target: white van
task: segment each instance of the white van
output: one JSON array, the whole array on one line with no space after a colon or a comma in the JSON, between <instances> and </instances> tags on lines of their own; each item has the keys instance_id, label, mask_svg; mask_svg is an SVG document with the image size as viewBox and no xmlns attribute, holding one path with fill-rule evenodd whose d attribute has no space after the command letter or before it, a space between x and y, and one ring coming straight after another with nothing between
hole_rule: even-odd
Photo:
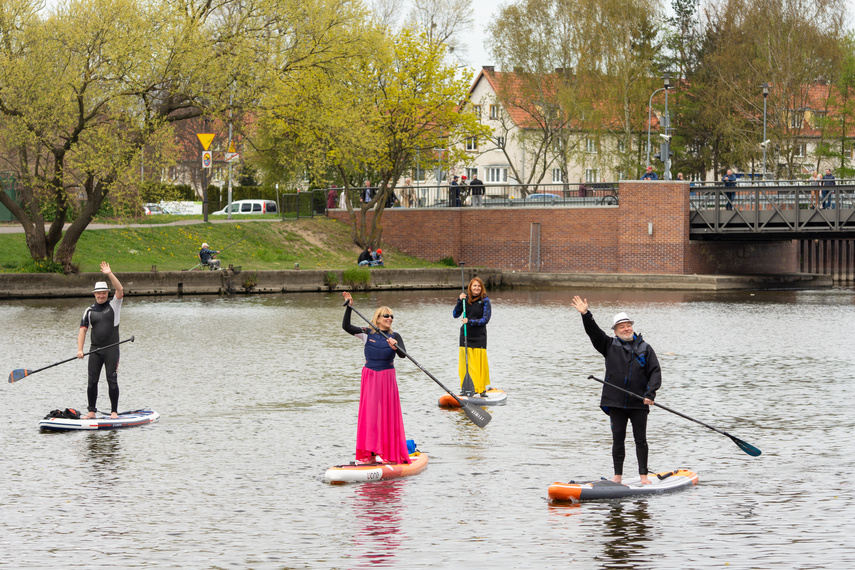
<instances>
[{"instance_id":1,"label":"white van","mask_svg":"<svg viewBox=\"0 0 855 570\"><path fill-rule=\"evenodd\" d=\"M231 203L231 212L233 215L238 214L269 214L278 212L276 202L271 200L240 200ZM214 212L210 215L227 215L229 212L229 206L219 211Z\"/></svg>"}]
</instances>

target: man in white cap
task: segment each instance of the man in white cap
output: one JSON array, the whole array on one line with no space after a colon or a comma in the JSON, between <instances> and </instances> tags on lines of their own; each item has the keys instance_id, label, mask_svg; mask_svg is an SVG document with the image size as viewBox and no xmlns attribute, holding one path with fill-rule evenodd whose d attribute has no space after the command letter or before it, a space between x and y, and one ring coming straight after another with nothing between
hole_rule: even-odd
<instances>
[{"instance_id":1,"label":"man in white cap","mask_svg":"<svg viewBox=\"0 0 855 570\"><path fill-rule=\"evenodd\" d=\"M647 417L661 383L661 372L657 357L652 347L633 331L633 323L624 311L615 315L612 328L616 336L612 338L598 326L588 308L587 300L575 295L571 303L581 314L585 330L595 349L605 357L605 378L600 405L604 412L609 415L613 437L612 451L615 474L612 481L621 483L625 453L625 442L627 423L631 421L641 481L644 485L650 483L648 476L648 447L646 437ZM637 398L611 388L609 384L625 389L641 397Z\"/></svg>"},{"instance_id":2,"label":"man in white cap","mask_svg":"<svg viewBox=\"0 0 855 570\"><path fill-rule=\"evenodd\" d=\"M214 255L220 253L220 251L215 251L210 249L208 243L203 243L200 250L199 255L200 260L203 265L207 265L213 270L220 270L220 260L214 258Z\"/></svg>"},{"instance_id":3,"label":"man in white cap","mask_svg":"<svg viewBox=\"0 0 855 570\"><path fill-rule=\"evenodd\" d=\"M117 418L119 391L117 380L117 370L119 359L119 346L113 346L99 350L102 347L118 343L120 314L123 298L123 288L107 262L102 261L99 268L110 280L115 290L114 298L108 302L109 288L106 282L102 281L97 282L93 290L96 302L86 309L80 324L77 346L77 358L83 358L84 354L83 348L87 330L91 327L89 360L88 365L88 413L83 419L95 418L97 409L98 385L102 367L105 368L109 396L111 403L111 417Z\"/></svg>"}]
</instances>

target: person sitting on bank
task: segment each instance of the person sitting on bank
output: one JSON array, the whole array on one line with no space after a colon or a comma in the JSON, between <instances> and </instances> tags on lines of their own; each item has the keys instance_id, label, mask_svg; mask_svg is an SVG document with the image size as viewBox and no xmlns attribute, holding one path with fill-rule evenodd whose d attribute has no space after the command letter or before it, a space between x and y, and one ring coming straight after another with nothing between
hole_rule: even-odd
<instances>
[{"instance_id":1,"label":"person sitting on bank","mask_svg":"<svg viewBox=\"0 0 855 570\"><path fill-rule=\"evenodd\" d=\"M382 253L382 249L378 248L372 255L372 259L369 266L380 266L380 267L384 266Z\"/></svg>"},{"instance_id":2,"label":"person sitting on bank","mask_svg":"<svg viewBox=\"0 0 855 570\"><path fill-rule=\"evenodd\" d=\"M369 246L364 250L360 254L356 263L360 266L369 266L373 258L373 248Z\"/></svg>"},{"instance_id":3,"label":"person sitting on bank","mask_svg":"<svg viewBox=\"0 0 855 570\"><path fill-rule=\"evenodd\" d=\"M213 270L220 270L220 261L213 256L221 252L217 250L210 250L208 243L203 243L199 252L199 258L203 266L209 266Z\"/></svg>"},{"instance_id":4,"label":"person sitting on bank","mask_svg":"<svg viewBox=\"0 0 855 570\"><path fill-rule=\"evenodd\" d=\"M653 171L653 167L652 166L648 166L647 165L645 174L642 176L642 180L658 180L658 175Z\"/></svg>"}]
</instances>

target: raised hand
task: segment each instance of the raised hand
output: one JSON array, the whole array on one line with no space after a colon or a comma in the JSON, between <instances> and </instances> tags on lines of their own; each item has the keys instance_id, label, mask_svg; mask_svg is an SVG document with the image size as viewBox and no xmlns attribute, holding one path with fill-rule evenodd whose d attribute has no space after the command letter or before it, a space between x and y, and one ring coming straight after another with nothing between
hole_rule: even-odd
<instances>
[{"instance_id":1,"label":"raised hand","mask_svg":"<svg viewBox=\"0 0 855 570\"><path fill-rule=\"evenodd\" d=\"M581 314L585 314L588 310L588 303L586 298L584 300L577 295L571 300L571 305L578 310Z\"/></svg>"}]
</instances>

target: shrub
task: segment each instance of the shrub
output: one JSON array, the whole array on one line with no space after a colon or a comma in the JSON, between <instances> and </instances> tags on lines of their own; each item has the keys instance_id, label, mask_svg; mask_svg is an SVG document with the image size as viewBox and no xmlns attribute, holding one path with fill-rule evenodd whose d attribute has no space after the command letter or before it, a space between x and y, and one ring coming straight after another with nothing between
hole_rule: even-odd
<instances>
[{"instance_id":1,"label":"shrub","mask_svg":"<svg viewBox=\"0 0 855 570\"><path fill-rule=\"evenodd\" d=\"M360 267L346 269L343 273L343 282L351 288L356 290L361 289L367 289L371 278L371 273L369 269Z\"/></svg>"},{"instance_id":2,"label":"shrub","mask_svg":"<svg viewBox=\"0 0 855 570\"><path fill-rule=\"evenodd\" d=\"M37 260L31 259L22 264L18 272L25 273L55 273L64 274L63 266L59 263L52 260L46 259Z\"/></svg>"},{"instance_id":3,"label":"shrub","mask_svg":"<svg viewBox=\"0 0 855 570\"><path fill-rule=\"evenodd\" d=\"M449 256L441 259L439 261L440 264L445 266L452 267L457 267L457 265L454 260L453 257Z\"/></svg>"},{"instance_id":4,"label":"shrub","mask_svg":"<svg viewBox=\"0 0 855 570\"><path fill-rule=\"evenodd\" d=\"M256 272L254 272L245 274L242 285L248 291L252 289L257 286L258 282L258 277Z\"/></svg>"},{"instance_id":5,"label":"shrub","mask_svg":"<svg viewBox=\"0 0 855 570\"><path fill-rule=\"evenodd\" d=\"M332 271L328 271L324 277L324 284L329 290L333 290L338 284L338 278L336 273Z\"/></svg>"}]
</instances>

